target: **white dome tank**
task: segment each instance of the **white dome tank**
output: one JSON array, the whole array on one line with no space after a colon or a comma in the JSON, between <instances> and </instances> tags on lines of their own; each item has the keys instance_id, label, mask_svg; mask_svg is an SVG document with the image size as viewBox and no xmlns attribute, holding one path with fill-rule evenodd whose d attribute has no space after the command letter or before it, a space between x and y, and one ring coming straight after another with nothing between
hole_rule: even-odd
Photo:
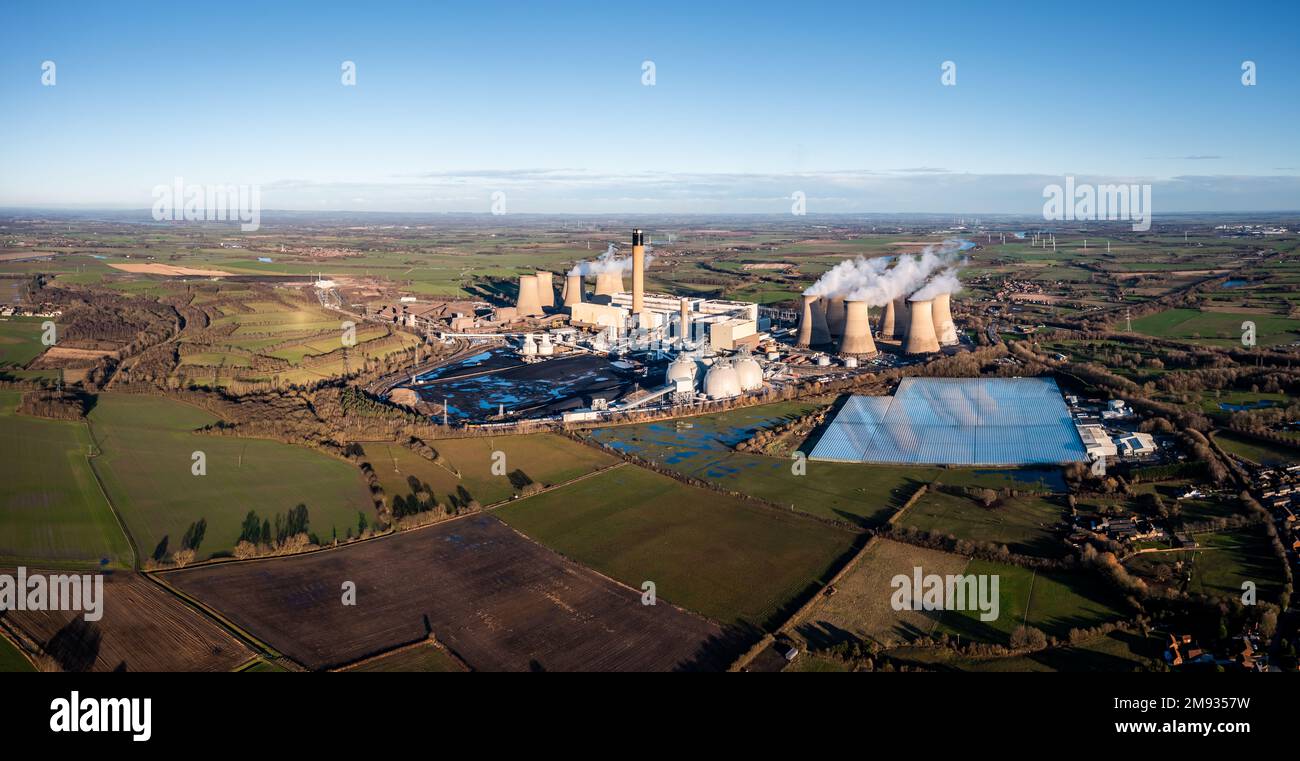
<instances>
[{"instance_id":1,"label":"white dome tank","mask_svg":"<svg viewBox=\"0 0 1300 761\"><path fill-rule=\"evenodd\" d=\"M713 365L705 376L705 392L710 399L722 399L737 396L741 393L739 377L734 367L728 362L718 362Z\"/></svg>"},{"instance_id":2,"label":"white dome tank","mask_svg":"<svg viewBox=\"0 0 1300 761\"><path fill-rule=\"evenodd\" d=\"M759 389L763 386L763 372L756 360L749 356L745 356L735 363L735 369L741 391L751 391Z\"/></svg>"},{"instance_id":3,"label":"white dome tank","mask_svg":"<svg viewBox=\"0 0 1300 761\"><path fill-rule=\"evenodd\" d=\"M694 381L697 369L695 361L684 354L679 354L668 366L666 370L665 379L665 384L673 384L679 381Z\"/></svg>"}]
</instances>

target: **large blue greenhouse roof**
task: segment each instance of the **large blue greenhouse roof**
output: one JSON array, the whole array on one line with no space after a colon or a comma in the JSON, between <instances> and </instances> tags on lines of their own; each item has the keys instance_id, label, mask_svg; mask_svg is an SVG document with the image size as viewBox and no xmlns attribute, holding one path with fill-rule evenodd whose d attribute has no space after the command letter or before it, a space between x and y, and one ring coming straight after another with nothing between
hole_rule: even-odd
<instances>
[{"instance_id":1,"label":"large blue greenhouse roof","mask_svg":"<svg viewBox=\"0 0 1300 761\"><path fill-rule=\"evenodd\" d=\"M852 396L828 426L809 457L814 460L852 462L994 466L1088 462L1085 449L1055 381L1050 378L986 378L958 379L906 378L892 397Z\"/></svg>"}]
</instances>

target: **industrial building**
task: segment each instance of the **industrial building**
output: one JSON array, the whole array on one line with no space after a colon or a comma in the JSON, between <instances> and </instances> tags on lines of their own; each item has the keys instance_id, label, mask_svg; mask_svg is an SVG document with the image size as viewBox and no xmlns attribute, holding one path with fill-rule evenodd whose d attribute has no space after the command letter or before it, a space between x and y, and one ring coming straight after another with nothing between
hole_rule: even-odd
<instances>
[{"instance_id":1,"label":"industrial building","mask_svg":"<svg viewBox=\"0 0 1300 761\"><path fill-rule=\"evenodd\" d=\"M984 466L1053 465L1088 461L1088 454L1055 382L1052 378L905 378L892 397L852 396L829 424L808 459L843 462Z\"/></svg>"}]
</instances>

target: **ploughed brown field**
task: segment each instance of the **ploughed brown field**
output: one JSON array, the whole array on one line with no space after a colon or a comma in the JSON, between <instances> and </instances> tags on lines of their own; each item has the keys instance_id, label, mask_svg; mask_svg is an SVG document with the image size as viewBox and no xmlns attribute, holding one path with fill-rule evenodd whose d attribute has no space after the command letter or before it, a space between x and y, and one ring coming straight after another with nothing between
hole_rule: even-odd
<instances>
[{"instance_id":1,"label":"ploughed brown field","mask_svg":"<svg viewBox=\"0 0 1300 761\"><path fill-rule=\"evenodd\" d=\"M634 670L721 669L729 663L736 650L716 624L662 602L653 606L642 605L640 591L623 586L534 543L489 515L477 515L376 540L302 556L192 568L165 573L166 581L219 612L236 625L311 669L339 666L427 637L429 632L475 670ZM343 585L350 580L356 585L356 607L342 605Z\"/></svg>"},{"instance_id":2,"label":"ploughed brown field","mask_svg":"<svg viewBox=\"0 0 1300 761\"><path fill-rule=\"evenodd\" d=\"M227 631L164 589L135 573L120 571L105 573L103 615L99 621L87 622L80 611L8 611L3 614L5 623L41 644L61 671L229 671L253 657L254 653ZM40 571L28 569L29 574L76 573L71 571ZM14 575L13 568L2 572Z\"/></svg>"}]
</instances>

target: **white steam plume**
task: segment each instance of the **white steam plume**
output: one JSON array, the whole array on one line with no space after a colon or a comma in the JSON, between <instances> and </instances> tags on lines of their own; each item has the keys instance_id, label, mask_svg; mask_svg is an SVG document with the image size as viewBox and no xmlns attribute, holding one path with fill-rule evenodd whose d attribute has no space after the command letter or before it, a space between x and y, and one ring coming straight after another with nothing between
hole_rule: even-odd
<instances>
[{"instance_id":1,"label":"white steam plume","mask_svg":"<svg viewBox=\"0 0 1300 761\"><path fill-rule=\"evenodd\" d=\"M606 251L595 260L579 262L568 274L572 275L591 276L613 271L624 273L631 272L633 268L633 261L631 257L618 257L615 244L610 243ZM648 268L653 258L651 246L645 246L645 263Z\"/></svg>"},{"instance_id":2,"label":"white steam plume","mask_svg":"<svg viewBox=\"0 0 1300 761\"><path fill-rule=\"evenodd\" d=\"M943 270L934 276L919 290L910 299L914 301L929 300L943 294L954 294L960 291L962 287L957 275L957 265Z\"/></svg>"},{"instance_id":3,"label":"white steam plume","mask_svg":"<svg viewBox=\"0 0 1300 761\"><path fill-rule=\"evenodd\" d=\"M934 273L951 271L951 277L945 277L934 286L934 293L942 292L944 288L956 289L961 286L956 281L955 269L965 263L957 261L957 252L961 250L961 241L949 240L942 243L926 246L920 254L868 259L861 257L840 262L806 290L804 294L826 297L841 296L851 300L867 302L869 306L880 306L898 298L909 296L924 286Z\"/></svg>"}]
</instances>

